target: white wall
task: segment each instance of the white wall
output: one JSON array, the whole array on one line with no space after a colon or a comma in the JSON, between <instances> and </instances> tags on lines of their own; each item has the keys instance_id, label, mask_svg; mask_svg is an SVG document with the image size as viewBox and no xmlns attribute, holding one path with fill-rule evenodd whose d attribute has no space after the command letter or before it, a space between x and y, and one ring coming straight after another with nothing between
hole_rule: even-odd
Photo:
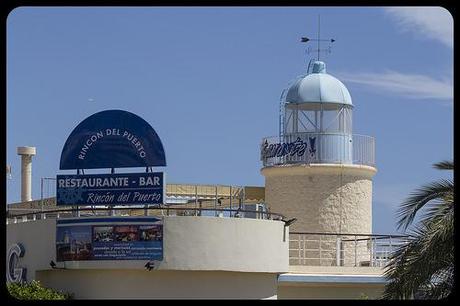
<instances>
[{"instance_id":1,"label":"white wall","mask_svg":"<svg viewBox=\"0 0 460 306\"><path fill-rule=\"evenodd\" d=\"M200 270L223 271L259 272L288 272L288 227L283 241L284 222L279 221L251 219L184 216L164 216L163 261L158 263L156 268L162 270ZM40 269L48 269L50 260L56 261L55 241L56 233L56 219L47 219L7 225L7 248L14 243L20 242L25 248L25 255L21 262L31 272ZM66 268L113 268L144 269L145 260L141 261L123 261L94 261L66 262Z\"/></svg>"},{"instance_id":2,"label":"white wall","mask_svg":"<svg viewBox=\"0 0 460 306\"><path fill-rule=\"evenodd\" d=\"M277 284L277 275L273 273L255 273L204 271L175 271L155 270L151 271L121 270L56 270L52 271L41 271L37 273L37 277L43 285L64 291L73 292L78 299L121 299L125 298L134 299L171 298L179 299L186 298L202 298L265 299L276 298Z\"/></svg>"},{"instance_id":3,"label":"white wall","mask_svg":"<svg viewBox=\"0 0 460 306\"><path fill-rule=\"evenodd\" d=\"M384 289L384 285L354 284L343 285L333 284L313 284L293 285L283 284L278 287L277 296L278 299L356 299L356 300L365 298L368 299L380 299Z\"/></svg>"}]
</instances>

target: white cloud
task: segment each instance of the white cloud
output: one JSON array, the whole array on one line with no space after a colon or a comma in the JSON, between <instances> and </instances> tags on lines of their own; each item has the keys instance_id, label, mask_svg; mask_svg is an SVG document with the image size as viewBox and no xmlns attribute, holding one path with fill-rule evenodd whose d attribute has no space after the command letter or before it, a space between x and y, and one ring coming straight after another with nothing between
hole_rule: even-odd
<instances>
[{"instance_id":1,"label":"white cloud","mask_svg":"<svg viewBox=\"0 0 460 306\"><path fill-rule=\"evenodd\" d=\"M397 94L407 98L420 99L428 99L449 100L453 100L453 85L451 79L446 79L440 80L434 79L428 76L417 74L404 74L393 71L386 71L382 73L358 73L348 74L341 73L336 75L346 83L347 82L356 83L373 87L380 89L387 93Z\"/></svg>"},{"instance_id":2,"label":"white cloud","mask_svg":"<svg viewBox=\"0 0 460 306\"><path fill-rule=\"evenodd\" d=\"M414 32L416 35L439 41L449 47L453 49L453 19L449 11L441 7L391 7L385 8L385 12L396 21L401 31L408 32Z\"/></svg>"}]
</instances>

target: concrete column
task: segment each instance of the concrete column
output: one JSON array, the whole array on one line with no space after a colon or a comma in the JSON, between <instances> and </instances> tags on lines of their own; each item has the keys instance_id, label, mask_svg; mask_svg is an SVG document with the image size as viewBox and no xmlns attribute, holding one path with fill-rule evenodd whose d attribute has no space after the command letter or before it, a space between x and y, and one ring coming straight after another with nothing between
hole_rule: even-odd
<instances>
[{"instance_id":1,"label":"concrete column","mask_svg":"<svg viewBox=\"0 0 460 306\"><path fill-rule=\"evenodd\" d=\"M32 182L31 184L32 178L31 174L32 170L32 156L36 155L36 147L17 147L17 154L21 156L21 201L23 202L32 201L32 194L31 190Z\"/></svg>"}]
</instances>

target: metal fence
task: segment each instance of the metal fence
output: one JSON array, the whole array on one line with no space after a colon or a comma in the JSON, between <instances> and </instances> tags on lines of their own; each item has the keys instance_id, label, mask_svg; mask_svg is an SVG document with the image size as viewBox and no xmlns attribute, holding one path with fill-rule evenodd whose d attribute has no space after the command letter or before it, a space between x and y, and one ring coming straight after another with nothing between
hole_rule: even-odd
<instances>
[{"instance_id":1,"label":"metal fence","mask_svg":"<svg viewBox=\"0 0 460 306\"><path fill-rule=\"evenodd\" d=\"M216 217L245 218L272 220L278 220L282 221L286 218L281 214L271 212L262 210L255 211L235 208L233 209L194 208L174 207L167 206L161 207L150 207L135 206L131 207L89 207L67 208L40 210L42 209L27 209L15 208L8 210L7 214L6 223L11 224L47 219L78 218L101 216L118 216L122 217L133 216L155 216L159 217L166 216L201 216L206 212L213 212L207 216L213 216L215 211L217 213Z\"/></svg>"},{"instance_id":2,"label":"metal fence","mask_svg":"<svg viewBox=\"0 0 460 306\"><path fill-rule=\"evenodd\" d=\"M308 163L328 163L351 164L375 166L375 139L370 136L354 134L332 133L292 133L278 136L263 138L261 146L261 159L264 166L269 166L285 164ZM295 148L297 145L297 150L290 148Z\"/></svg>"},{"instance_id":3,"label":"metal fence","mask_svg":"<svg viewBox=\"0 0 460 306\"><path fill-rule=\"evenodd\" d=\"M291 232L289 239L289 255L290 265L327 266L352 266L356 267L361 266L380 267L384 267L388 261L391 253L399 246L408 242L409 236L395 235L376 235L354 234L305 233L297 232Z\"/></svg>"}]
</instances>

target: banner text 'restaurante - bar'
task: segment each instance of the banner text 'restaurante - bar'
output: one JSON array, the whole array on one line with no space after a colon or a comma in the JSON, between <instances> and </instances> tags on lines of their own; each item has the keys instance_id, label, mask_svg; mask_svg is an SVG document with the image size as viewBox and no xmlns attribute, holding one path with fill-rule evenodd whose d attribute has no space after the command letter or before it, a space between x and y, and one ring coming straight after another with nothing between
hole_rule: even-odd
<instances>
[{"instance_id":1,"label":"banner text 'restaurante - bar'","mask_svg":"<svg viewBox=\"0 0 460 306\"><path fill-rule=\"evenodd\" d=\"M95 178L58 178L58 184L59 188L64 188L87 187L130 187L130 177L115 177L105 178L97 177ZM138 186L159 186L161 185L159 177L141 177L135 178L138 180L131 182Z\"/></svg>"}]
</instances>

